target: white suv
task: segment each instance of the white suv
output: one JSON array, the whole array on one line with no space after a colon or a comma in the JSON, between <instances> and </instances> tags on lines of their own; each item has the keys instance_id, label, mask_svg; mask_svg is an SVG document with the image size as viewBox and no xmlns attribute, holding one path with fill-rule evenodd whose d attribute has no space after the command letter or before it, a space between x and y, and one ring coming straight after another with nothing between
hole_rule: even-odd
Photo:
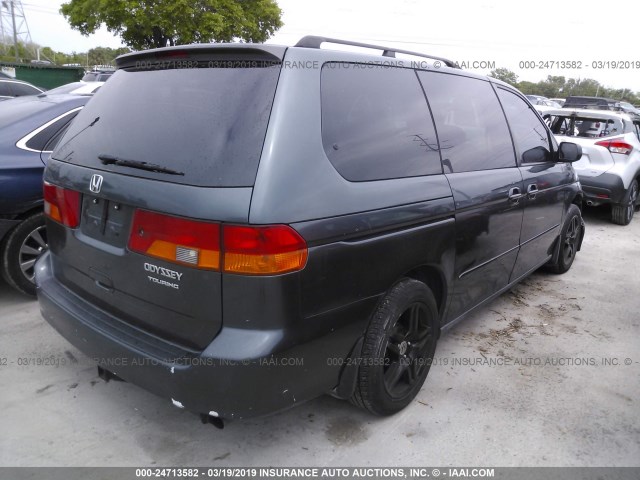
<instances>
[{"instance_id":1,"label":"white suv","mask_svg":"<svg viewBox=\"0 0 640 480\"><path fill-rule=\"evenodd\" d=\"M587 205L612 204L612 222L621 225L628 225L631 221L638 203L638 185L640 181L640 117L626 113L602 110L574 109L563 108L544 112L544 116L558 142L569 141L581 145L583 153L581 160L573 164L582 185Z\"/></svg>"}]
</instances>

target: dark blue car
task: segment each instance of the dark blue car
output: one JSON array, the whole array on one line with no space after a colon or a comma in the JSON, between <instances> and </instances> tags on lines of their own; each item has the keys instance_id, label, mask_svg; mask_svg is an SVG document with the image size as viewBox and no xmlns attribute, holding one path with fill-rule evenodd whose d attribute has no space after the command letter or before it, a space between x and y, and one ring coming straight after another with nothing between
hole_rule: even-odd
<instances>
[{"instance_id":1,"label":"dark blue car","mask_svg":"<svg viewBox=\"0 0 640 480\"><path fill-rule=\"evenodd\" d=\"M42 180L43 169L53 148L78 112L92 96L85 94L43 94L36 96L22 97L0 102L0 268L3 277L11 286L24 293L33 295L36 291L33 282L35 260L47 247L47 238L44 224Z\"/></svg>"}]
</instances>

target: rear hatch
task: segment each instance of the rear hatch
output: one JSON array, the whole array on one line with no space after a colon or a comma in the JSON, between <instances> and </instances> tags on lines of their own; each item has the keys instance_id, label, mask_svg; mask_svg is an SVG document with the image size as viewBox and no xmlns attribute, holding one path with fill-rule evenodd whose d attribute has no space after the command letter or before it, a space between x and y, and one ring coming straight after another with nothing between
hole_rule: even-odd
<instances>
[{"instance_id":1,"label":"rear hatch","mask_svg":"<svg viewBox=\"0 0 640 480\"><path fill-rule=\"evenodd\" d=\"M583 177L596 177L610 170L615 164L614 158L607 145L608 141L613 137L619 137L624 131L624 126L621 119L617 117L608 118L597 116L592 117L585 114L578 115L569 114L565 116L557 115L550 120L551 129L559 143L565 141L579 144L582 148L582 158L573 164L575 170Z\"/></svg>"},{"instance_id":2,"label":"rear hatch","mask_svg":"<svg viewBox=\"0 0 640 480\"><path fill-rule=\"evenodd\" d=\"M45 175L52 204L68 199L80 205L77 226L62 219L67 227L50 222L50 238L54 275L67 288L119 320L163 339L192 350L202 350L215 337L222 325L221 276L217 262L222 222L247 223L249 205L285 48L269 47L200 46L157 50L119 58L119 69L77 117L53 153Z\"/></svg>"}]
</instances>

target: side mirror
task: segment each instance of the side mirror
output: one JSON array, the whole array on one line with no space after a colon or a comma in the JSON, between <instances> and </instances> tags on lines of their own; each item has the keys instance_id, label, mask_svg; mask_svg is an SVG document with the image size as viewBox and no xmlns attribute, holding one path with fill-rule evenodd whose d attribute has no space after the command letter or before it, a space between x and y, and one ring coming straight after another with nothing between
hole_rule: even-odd
<instances>
[{"instance_id":1,"label":"side mirror","mask_svg":"<svg viewBox=\"0 0 640 480\"><path fill-rule=\"evenodd\" d=\"M582 148L580 145L570 142L562 142L559 146L557 154L557 162L567 162L572 163L577 161L581 159L582 155Z\"/></svg>"},{"instance_id":2,"label":"side mirror","mask_svg":"<svg viewBox=\"0 0 640 480\"><path fill-rule=\"evenodd\" d=\"M522 159L523 163L537 163L546 162L550 161L551 157L550 152L545 148L541 146L532 148L526 151L522 154Z\"/></svg>"}]
</instances>

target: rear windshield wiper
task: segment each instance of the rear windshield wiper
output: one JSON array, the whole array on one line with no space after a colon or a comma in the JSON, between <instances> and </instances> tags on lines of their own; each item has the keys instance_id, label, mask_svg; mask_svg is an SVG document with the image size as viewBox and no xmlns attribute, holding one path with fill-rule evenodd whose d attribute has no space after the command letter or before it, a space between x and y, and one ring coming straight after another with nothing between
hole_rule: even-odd
<instances>
[{"instance_id":1,"label":"rear windshield wiper","mask_svg":"<svg viewBox=\"0 0 640 480\"><path fill-rule=\"evenodd\" d=\"M142 161L124 159L105 154L99 154L98 159L105 165L112 165L123 166L133 168L160 173L184 176L184 172L177 171L166 167Z\"/></svg>"}]
</instances>

